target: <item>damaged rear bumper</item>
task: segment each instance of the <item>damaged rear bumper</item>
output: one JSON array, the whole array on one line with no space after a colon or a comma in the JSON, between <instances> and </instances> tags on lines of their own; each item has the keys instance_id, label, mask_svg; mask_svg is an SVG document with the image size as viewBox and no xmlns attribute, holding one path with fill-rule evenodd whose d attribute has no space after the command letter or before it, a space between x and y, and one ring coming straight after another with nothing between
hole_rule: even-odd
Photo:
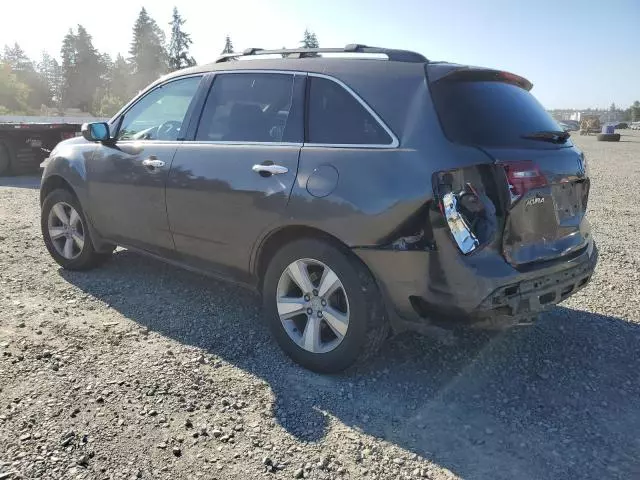
<instances>
[{"instance_id":1,"label":"damaged rear bumper","mask_svg":"<svg viewBox=\"0 0 640 480\"><path fill-rule=\"evenodd\" d=\"M492 252L480 252L472 257L442 255L443 251L399 251L363 248L355 248L354 252L365 262L375 276L383 294L394 330L428 330L428 326L450 327L461 324L514 324L525 318L529 318L548 307L564 300L589 283L597 262L597 248L592 239L583 250L564 259L527 271L517 270L506 262L503 257ZM441 263L440 259L449 257L458 260Z\"/></svg>"}]
</instances>

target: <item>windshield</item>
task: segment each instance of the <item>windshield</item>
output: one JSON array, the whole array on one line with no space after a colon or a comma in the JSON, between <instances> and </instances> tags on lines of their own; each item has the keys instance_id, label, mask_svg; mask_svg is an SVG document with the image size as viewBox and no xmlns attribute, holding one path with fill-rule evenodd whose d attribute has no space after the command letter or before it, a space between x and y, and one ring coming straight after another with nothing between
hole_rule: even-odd
<instances>
[{"instance_id":1,"label":"windshield","mask_svg":"<svg viewBox=\"0 0 640 480\"><path fill-rule=\"evenodd\" d=\"M535 97L525 90L513 84L494 81L455 81L443 79L432 84L433 99L444 131L450 140L458 143L491 147L556 148L572 145L569 141L560 145L523 138L539 132L564 131L561 127L545 110Z\"/></svg>"}]
</instances>

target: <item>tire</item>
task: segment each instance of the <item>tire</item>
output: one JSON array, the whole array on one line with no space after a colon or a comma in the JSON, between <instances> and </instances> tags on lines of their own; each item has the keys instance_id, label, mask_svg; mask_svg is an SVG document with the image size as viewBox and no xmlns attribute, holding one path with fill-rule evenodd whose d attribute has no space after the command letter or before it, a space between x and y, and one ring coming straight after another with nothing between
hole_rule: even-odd
<instances>
[{"instance_id":1,"label":"tire","mask_svg":"<svg viewBox=\"0 0 640 480\"><path fill-rule=\"evenodd\" d=\"M11 159L9 147L5 144L0 142L0 176L4 175L8 175L10 172L11 163Z\"/></svg>"},{"instance_id":2,"label":"tire","mask_svg":"<svg viewBox=\"0 0 640 480\"><path fill-rule=\"evenodd\" d=\"M323 240L301 239L283 246L269 263L263 280L263 306L267 321L274 337L286 354L297 363L310 370L323 373L334 373L339 372L357 363L361 363L374 355L387 337L389 327L381 295L373 278L365 266L349 253ZM311 301L312 315L302 312L290 320L281 320L277 300L284 292L284 286L289 285L295 292L284 296L298 297L301 292L289 273L289 267L299 261L310 265L306 270L310 275L314 287L320 288L320 269L328 268L335 274L341 285L326 297L329 306L321 306L317 302L324 297L315 289L310 292ZM322 334L315 353L301 346L291 335L300 335L302 344L311 318L316 318L315 312L324 310L324 318L317 320ZM329 318L335 319L336 311L342 315L345 303L348 320L346 331L340 338L330 326ZM331 347L337 340L338 344L326 352L321 350ZM303 302L305 298L298 298L295 303ZM317 297L312 296L314 292L319 293Z\"/></svg>"},{"instance_id":3,"label":"tire","mask_svg":"<svg viewBox=\"0 0 640 480\"><path fill-rule=\"evenodd\" d=\"M101 265L111 257L111 253L97 253L94 247L85 215L77 198L70 191L63 189L56 189L47 195L43 203L41 211L41 229L45 245L53 259L66 270L87 270ZM63 215L67 220L65 229L65 224L56 213L59 208L63 208ZM77 212L77 217L74 221L71 208ZM52 238L52 232L58 232L58 238ZM71 248L67 250L68 241L71 241ZM78 240L82 238L82 247ZM69 224L75 228L70 229ZM65 256L65 252L71 254Z\"/></svg>"},{"instance_id":4,"label":"tire","mask_svg":"<svg viewBox=\"0 0 640 480\"><path fill-rule=\"evenodd\" d=\"M597 134L597 140L600 141L616 142L620 140L620 134L615 134L617 133L611 134L607 134L599 133L601 134Z\"/></svg>"}]
</instances>

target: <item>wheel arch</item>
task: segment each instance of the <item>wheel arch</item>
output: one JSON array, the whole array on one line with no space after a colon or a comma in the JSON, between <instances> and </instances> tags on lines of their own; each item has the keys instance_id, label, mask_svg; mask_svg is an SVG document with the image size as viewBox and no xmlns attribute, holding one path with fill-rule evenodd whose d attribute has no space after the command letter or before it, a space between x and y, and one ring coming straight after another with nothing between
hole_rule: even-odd
<instances>
[{"instance_id":1,"label":"wheel arch","mask_svg":"<svg viewBox=\"0 0 640 480\"><path fill-rule=\"evenodd\" d=\"M63 189L68 191L78 199L78 196L70 183L61 176L59 175L49 175L43 182L40 188L40 203L41 207L48 195L53 191L57 189Z\"/></svg>"},{"instance_id":2,"label":"wheel arch","mask_svg":"<svg viewBox=\"0 0 640 480\"><path fill-rule=\"evenodd\" d=\"M342 241L333 235L323 230L313 227L302 225L287 225L273 230L266 235L259 243L253 254L250 268L258 283L258 287L261 291L263 278L270 261L273 257L280 247L297 240L304 239L318 239L326 241L346 252L354 258L359 258L355 255L353 255L349 247Z\"/></svg>"}]
</instances>

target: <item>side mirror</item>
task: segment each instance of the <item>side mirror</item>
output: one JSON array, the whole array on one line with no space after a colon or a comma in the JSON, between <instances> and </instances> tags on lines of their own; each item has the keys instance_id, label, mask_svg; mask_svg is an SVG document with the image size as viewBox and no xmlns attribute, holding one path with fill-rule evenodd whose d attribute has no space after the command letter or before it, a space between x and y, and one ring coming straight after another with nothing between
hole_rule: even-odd
<instances>
[{"instance_id":1,"label":"side mirror","mask_svg":"<svg viewBox=\"0 0 640 480\"><path fill-rule=\"evenodd\" d=\"M87 123L83 124L81 128L82 136L87 140L93 142L101 142L108 141L110 137L109 127L107 123L101 122L94 122L92 123Z\"/></svg>"}]
</instances>

